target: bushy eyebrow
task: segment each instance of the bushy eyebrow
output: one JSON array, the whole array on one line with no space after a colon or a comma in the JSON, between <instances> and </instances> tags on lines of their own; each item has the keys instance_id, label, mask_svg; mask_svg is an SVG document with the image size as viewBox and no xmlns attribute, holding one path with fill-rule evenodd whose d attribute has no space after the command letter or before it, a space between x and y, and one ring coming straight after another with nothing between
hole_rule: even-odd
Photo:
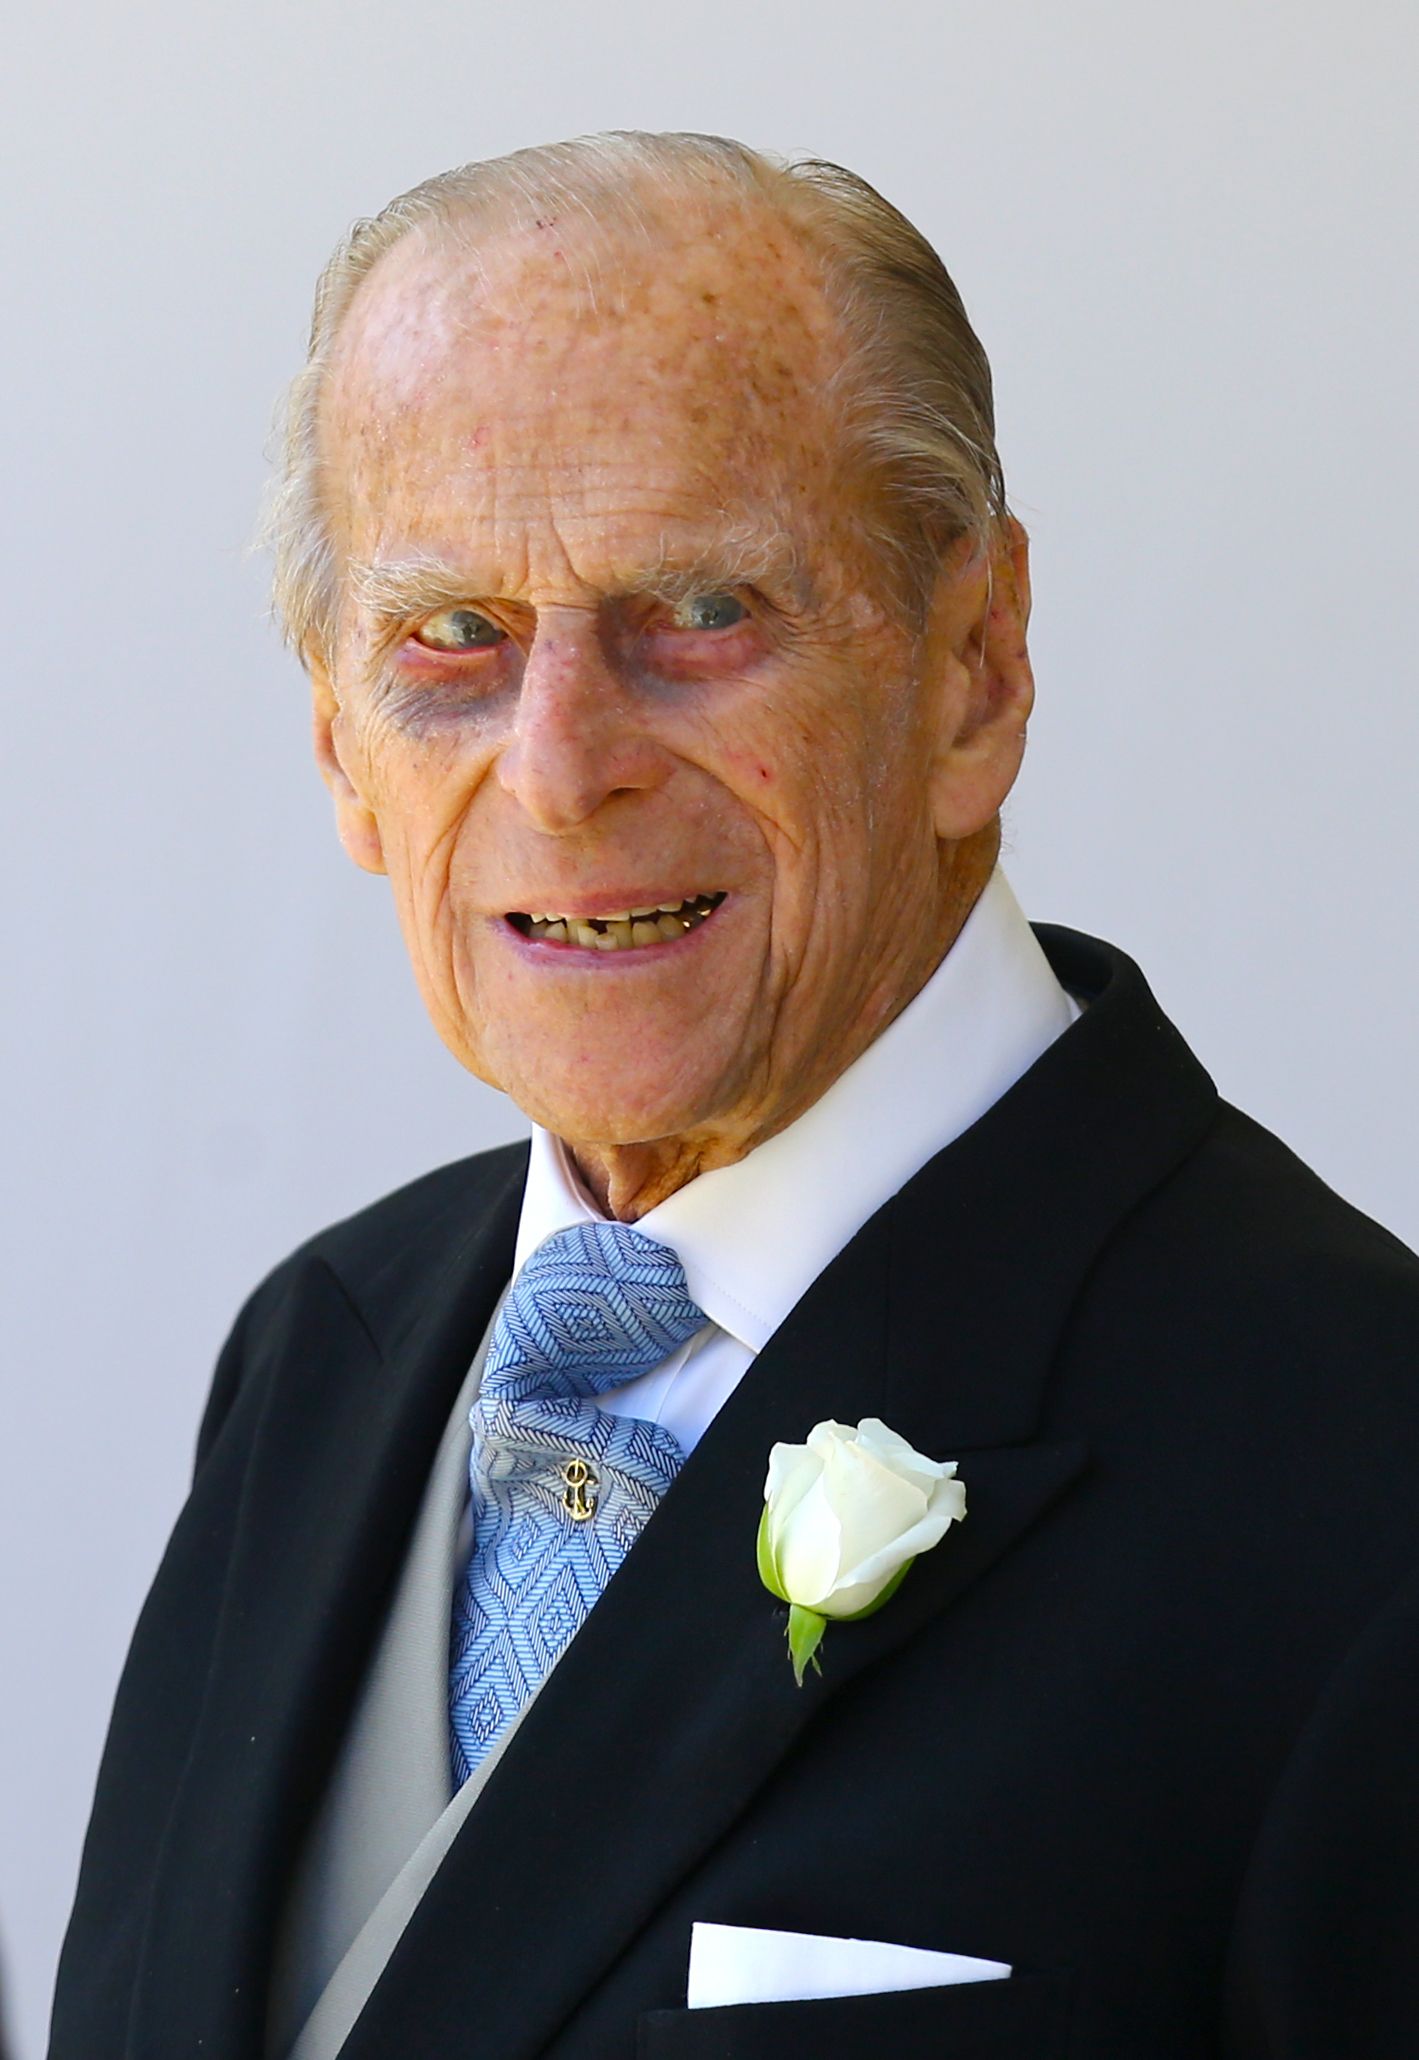
<instances>
[{"instance_id":1,"label":"bushy eyebrow","mask_svg":"<svg viewBox=\"0 0 1419 2060\"><path fill-rule=\"evenodd\" d=\"M687 554L662 540L660 555L640 571L622 577L615 590L618 595L648 598L672 607L695 595L744 586L760 588L772 598L780 595L797 611L810 607L814 590L787 532L732 532ZM406 559L347 561L346 575L354 600L382 627L454 606L499 598L468 569L428 554Z\"/></svg>"},{"instance_id":2,"label":"bushy eyebrow","mask_svg":"<svg viewBox=\"0 0 1419 2060\"><path fill-rule=\"evenodd\" d=\"M475 591L466 572L437 559L423 556L409 559L382 561L347 560L345 570L348 587L357 604L382 625L425 614L471 600Z\"/></svg>"},{"instance_id":3,"label":"bushy eyebrow","mask_svg":"<svg viewBox=\"0 0 1419 2060\"><path fill-rule=\"evenodd\" d=\"M758 587L770 595L783 595L795 608L808 608L814 597L813 588L792 537L784 530L745 529L716 539L713 544L686 554L675 551L663 541L660 558L628 584L626 590L673 606L693 596L734 587Z\"/></svg>"}]
</instances>

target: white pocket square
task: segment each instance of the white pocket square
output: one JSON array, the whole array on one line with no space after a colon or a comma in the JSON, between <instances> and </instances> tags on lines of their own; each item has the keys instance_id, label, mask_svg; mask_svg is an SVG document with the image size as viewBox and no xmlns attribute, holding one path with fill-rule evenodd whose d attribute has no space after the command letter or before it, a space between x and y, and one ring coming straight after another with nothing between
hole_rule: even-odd
<instances>
[{"instance_id":1,"label":"white pocket square","mask_svg":"<svg viewBox=\"0 0 1419 2060\"><path fill-rule=\"evenodd\" d=\"M803 2001L1007 1978L1012 1970L1006 1963L879 1942L696 1921L692 1927L687 1999L690 2009L752 2003Z\"/></svg>"}]
</instances>

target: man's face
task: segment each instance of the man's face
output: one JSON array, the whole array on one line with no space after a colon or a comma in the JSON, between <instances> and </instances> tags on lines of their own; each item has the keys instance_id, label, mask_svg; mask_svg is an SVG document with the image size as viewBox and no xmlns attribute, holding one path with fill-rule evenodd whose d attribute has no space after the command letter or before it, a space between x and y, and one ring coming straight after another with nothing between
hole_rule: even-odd
<instances>
[{"instance_id":1,"label":"man's face","mask_svg":"<svg viewBox=\"0 0 1419 2060\"><path fill-rule=\"evenodd\" d=\"M623 245L588 280L589 251L557 223L483 242L476 267L452 239L406 236L367 279L342 330L321 422L333 535L349 579L333 666L315 670L317 741L352 856L389 874L419 985L440 1034L458 1059L564 1138L610 1145L671 1137L756 1142L813 1100L930 971L942 892L943 809L962 837L993 821L999 781L945 794L943 768L968 700L968 667L936 644L930 658L876 601L820 396L840 346L807 262L775 219L683 206L676 231Z\"/></svg>"}]
</instances>

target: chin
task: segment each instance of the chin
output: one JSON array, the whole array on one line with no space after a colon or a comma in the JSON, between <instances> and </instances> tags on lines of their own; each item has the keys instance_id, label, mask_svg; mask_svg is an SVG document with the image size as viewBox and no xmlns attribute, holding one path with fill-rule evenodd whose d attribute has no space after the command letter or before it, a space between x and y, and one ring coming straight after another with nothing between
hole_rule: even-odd
<instances>
[{"instance_id":1,"label":"chin","mask_svg":"<svg viewBox=\"0 0 1419 2060\"><path fill-rule=\"evenodd\" d=\"M678 1066L674 1078L657 1077L651 1069L630 1065L622 1055L606 1068L553 1067L531 1074L513 1068L500 1084L520 1109L540 1126L571 1142L602 1146L631 1146L681 1136L714 1124L717 1114L734 1100L734 1086L717 1068L707 1077L695 1078L693 1071Z\"/></svg>"},{"instance_id":2,"label":"chin","mask_svg":"<svg viewBox=\"0 0 1419 2060\"><path fill-rule=\"evenodd\" d=\"M680 1136L700 1127L706 1119L700 1108L671 1099L648 1097L592 1097L583 1093L575 1097L530 1086L511 1089L511 1098L531 1120L570 1143L598 1146L634 1146Z\"/></svg>"}]
</instances>

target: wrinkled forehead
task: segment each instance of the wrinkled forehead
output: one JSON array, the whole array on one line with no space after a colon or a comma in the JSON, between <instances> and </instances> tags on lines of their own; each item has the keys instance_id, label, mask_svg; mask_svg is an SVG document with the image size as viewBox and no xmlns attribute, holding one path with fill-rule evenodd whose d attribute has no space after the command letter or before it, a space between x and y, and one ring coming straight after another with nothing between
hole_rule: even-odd
<instances>
[{"instance_id":1,"label":"wrinkled forehead","mask_svg":"<svg viewBox=\"0 0 1419 2060\"><path fill-rule=\"evenodd\" d=\"M322 417L322 457L337 509L371 511L390 495L455 511L460 495L487 496L491 482L541 473L549 489L634 467L655 493L723 505L729 496L791 505L831 494L836 454L823 394L842 349L814 258L793 229L765 206L715 206L687 201L675 212L632 227L601 228L547 214L525 227L479 236L467 228L410 232L379 261L357 293L336 344Z\"/></svg>"}]
</instances>

